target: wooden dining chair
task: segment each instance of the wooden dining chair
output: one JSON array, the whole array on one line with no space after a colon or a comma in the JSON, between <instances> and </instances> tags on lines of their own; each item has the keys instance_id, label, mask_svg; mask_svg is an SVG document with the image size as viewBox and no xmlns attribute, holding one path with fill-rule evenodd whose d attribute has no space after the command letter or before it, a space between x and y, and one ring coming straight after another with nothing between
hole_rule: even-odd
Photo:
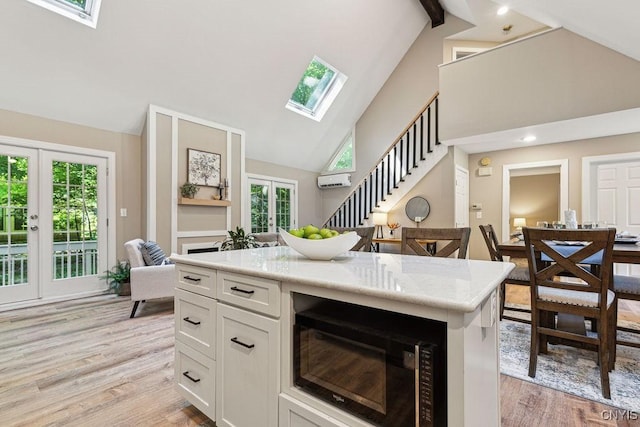
<instances>
[{"instance_id":1,"label":"wooden dining chair","mask_svg":"<svg viewBox=\"0 0 640 427\"><path fill-rule=\"evenodd\" d=\"M462 259L466 258L466 255L469 241L470 231L470 227L454 228L416 228L402 227L401 254L405 254L426 256L447 257L451 256L454 252L458 251L457 258ZM424 241L436 242L436 250L433 254L423 246ZM442 241L448 243L438 249L437 243Z\"/></svg>"},{"instance_id":2,"label":"wooden dining chair","mask_svg":"<svg viewBox=\"0 0 640 427\"><path fill-rule=\"evenodd\" d=\"M529 320L503 314L505 310L530 313L529 309L505 305L506 297L506 285L514 285L530 287L530 277L528 264L524 263L518 263L516 260L512 259L516 266L509 274L505 280L500 285L500 309L499 316L500 320L506 319L530 324ZM480 230L489 252L492 261L503 262L503 257L498 247L498 239L493 227L490 223L486 225L479 225Z\"/></svg>"},{"instance_id":3,"label":"wooden dining chair","mask_svg":"<svg viewBox=\"0 0 640 427\"><path fill-rule=\"evenodd\" d=\"M613 289L616 294L618 300L631 300L640 301L640 277L624 275L613 275ZM618 339L616 343L623 345L640 348L640 341L633 341ZM640 330L621 326L619 321L617 321L617 331L622 331L640 334Z\"/></svg>"},{"instance_id":4,"label":"wooden dining chair","mask_svg":"<svg viewBox=\"0 0 640 427\"><path fill-rule=\"evenodd\" d=\"M333 229L341 233L348 231L354 231L360 236L360 240L349 250L356 251L371 252L372 248L372 241L375 228L374 225L370 227L333 227Z\"/></svg>"},{"instance_id":5,"label":"wooden dining chair","mask_svg":"<svg viewBox=\"0 0 640 427\"><path fill-rule=\"evenodd\" d=\"M531 338L529 376L535 378L538 354L547 352L548 337L577 342L596 349L598 354L597 359L600 371L602 393L605 398L610 399L609 371L613 369L615 358L615 334L617 311L617 300L615 294L609 287L612 276L612 253L616 229L579 230L555 230L531 228L524 227L523 232L531 279ZM555 313L566 313L598 320L596 337L556 328ZM578 246L571 246L570 250L556 246L556 242L583 242ZM593 263L594 257L600 264L600 268L593 270L583 268L580 264Z\"/></svg>"}]
</instances>

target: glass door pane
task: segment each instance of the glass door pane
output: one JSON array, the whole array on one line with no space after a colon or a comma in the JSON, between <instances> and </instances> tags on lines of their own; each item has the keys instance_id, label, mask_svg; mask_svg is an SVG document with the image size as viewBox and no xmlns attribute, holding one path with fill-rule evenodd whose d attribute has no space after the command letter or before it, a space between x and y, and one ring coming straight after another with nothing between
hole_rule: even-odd
<instances>
[{"instance_id":1,"label":"glass door pane","mask_svg":"<svg viewBox=\"0 0 640 427\"><path fill-rule=\"evenodd\" d=\"M52 280L93 275L98 274L97 227L97 214L98 210L97 189L97 166L70 162L54 161L52 165L53 170L52 197L53 209L52 213L53 237Z\"/></svg>"},{"instance_id":2,"label":"glass door pane","mask_svg":"<svg viewBox=\"0 0 640 427\"><path fill-rule=\"evenodd\" d=\"M270 201L271 197L271 185L270 181L257 180L253 179L249 179L250 193L251 230L251 233L267 232L271 231L271 212L270 214L271 205Z\"/></svg>"},{"instance_id":3,"label":"glass door pane","mask_svg":"<svg viewBox=\"0 0 640 427\"><path fill-rule=\"evenodd\" d=\"M37 158L37 151L13 146L0 146L0 304L20 301L38 297L38 279L34 269L37 264L38 257L37 240L37 201L35 191L38 175L36 166ZM29 211L33 208L33 214Z\"/></svg>"},{"instance_id":4,"label":"glass door pane","mask_svg":"<svg viewBox=\"0 0 640 427\"><path fill-rule=\"evenodd\" d=\"M276 227L273 231L278 231L279 227L288 230L294 226L293 214L294 206L293 200L294 190L294 186L291 184L287 184L276 182L274 182L274 189L275 197L274 195L275 206L274 206L276 222Z\"/></svg>"}]
</instances>

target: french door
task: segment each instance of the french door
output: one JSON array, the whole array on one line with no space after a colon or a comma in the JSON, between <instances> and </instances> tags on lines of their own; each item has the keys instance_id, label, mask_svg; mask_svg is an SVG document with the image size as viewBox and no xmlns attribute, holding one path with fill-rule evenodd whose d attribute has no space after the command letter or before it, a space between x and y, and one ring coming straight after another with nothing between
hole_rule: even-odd
<instances>
[{"instance_id":1,"label":"french door","mask_svg":"<svg viewBox=\"0 0 640 427\"><path fill-rule=\"evenodd\" d=\"M250 228L252 233L264 232L277 232L279 228L288 229L297 227L297 214L296 183L292 181L287 182L263 177L255 177L248 177L249 193L250 198L248 211L250 216L249 220Z\"/></svg>"},{"instance_id":2,"label":"french door","mask_svg":"<svg viewBox=\"0 0 640 427\"><path fill-rule=\"evenodd\" d=\"M596 184L595 202L591 208L591 218L611 226L615 226L618 233L627 232L633 235L640 235L640 161L622 161L618 163L608 163L597 165L595 174ZM615 270L616 274L640 275L640 266L634 265L617 264Z\"/></svg>"},{"instance_id":3,"label":"french door","mask_svg":"<svg viewBox=\"0 0 640 427\"><path fill-rule=\"evenodd\" d=\"M103 290L107 284L97 276L108 269L107 248L107 158L6 145L0 145L0 255L0 304L81 294Z\"/></svg>"}]
</instances>

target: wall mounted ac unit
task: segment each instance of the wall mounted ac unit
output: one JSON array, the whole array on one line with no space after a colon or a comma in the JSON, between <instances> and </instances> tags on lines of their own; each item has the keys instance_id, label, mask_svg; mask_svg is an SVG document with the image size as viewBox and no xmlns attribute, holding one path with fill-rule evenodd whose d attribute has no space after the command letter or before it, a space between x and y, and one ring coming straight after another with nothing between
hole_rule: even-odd
<instances>
[{"instance_id":1,"label":"wall mounted ac unit","mask_svg":"<svg viewBox=\"0 0 640 427\"><path fill-rule=\"evenodd\" d=\"M350 174L343 173L345 174L324 175L318 176L318 187L322 189L326 188L347 187L351 186L351 178Z\"/></svg>"}]
</instances>

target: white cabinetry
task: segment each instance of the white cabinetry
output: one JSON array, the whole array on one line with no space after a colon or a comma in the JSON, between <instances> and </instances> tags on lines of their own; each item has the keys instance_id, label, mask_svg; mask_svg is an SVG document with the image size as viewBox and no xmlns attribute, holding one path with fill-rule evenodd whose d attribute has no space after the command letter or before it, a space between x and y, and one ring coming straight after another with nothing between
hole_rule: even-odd
<instances>
[{"instance_id":1,"label":"white cabinetry","mask_svg":"<svg viewBox=\"0 0 640 427\"><path fill-rule=\"evenodd\" d=\"M278 421L279 365L279 325L277 320L219 303L217 312L218 334L217 397L217 411L216 426L249 426L277 426Z\"/></svg>"},{"instance_id":2,"label":"white cabinetry","mask_svg":"<svg viewBox=\"0 0 640 427\"><path fill-rule=\"evenodd\" d=\"M371 427L369 423L295 387L292 367L295 313L312 306L319 300L328 299L446 322L447 425L451 427L499 426L500 422L498 328L490 316L483 318L482 306L490 304L497 285L507 276L514 264L481 261L396 255L384 257L371 253L353 252L342 262L321 262L302 259L289 247L274 247L248 251L234 251L172 256L177 268L176 317L176 378L178 389L186 399L221 426L248 427L342 427L346 426Z\"/></svg>"},{"instance_id":3,"label":"white cabinetry","mask_svg":"<svg viewBox=\"0 0 640 427\"><path fill-rule=\"evenodd\" d=\"M211 297L215 291L215 271L204 269L194 269L188 266L177 265L178 286L175 291L175 334L176 342L174 375L179 393L211 419L215 420L216 358L215 346L216 342L216 300Z\"/></svg>"}]
</instances>

